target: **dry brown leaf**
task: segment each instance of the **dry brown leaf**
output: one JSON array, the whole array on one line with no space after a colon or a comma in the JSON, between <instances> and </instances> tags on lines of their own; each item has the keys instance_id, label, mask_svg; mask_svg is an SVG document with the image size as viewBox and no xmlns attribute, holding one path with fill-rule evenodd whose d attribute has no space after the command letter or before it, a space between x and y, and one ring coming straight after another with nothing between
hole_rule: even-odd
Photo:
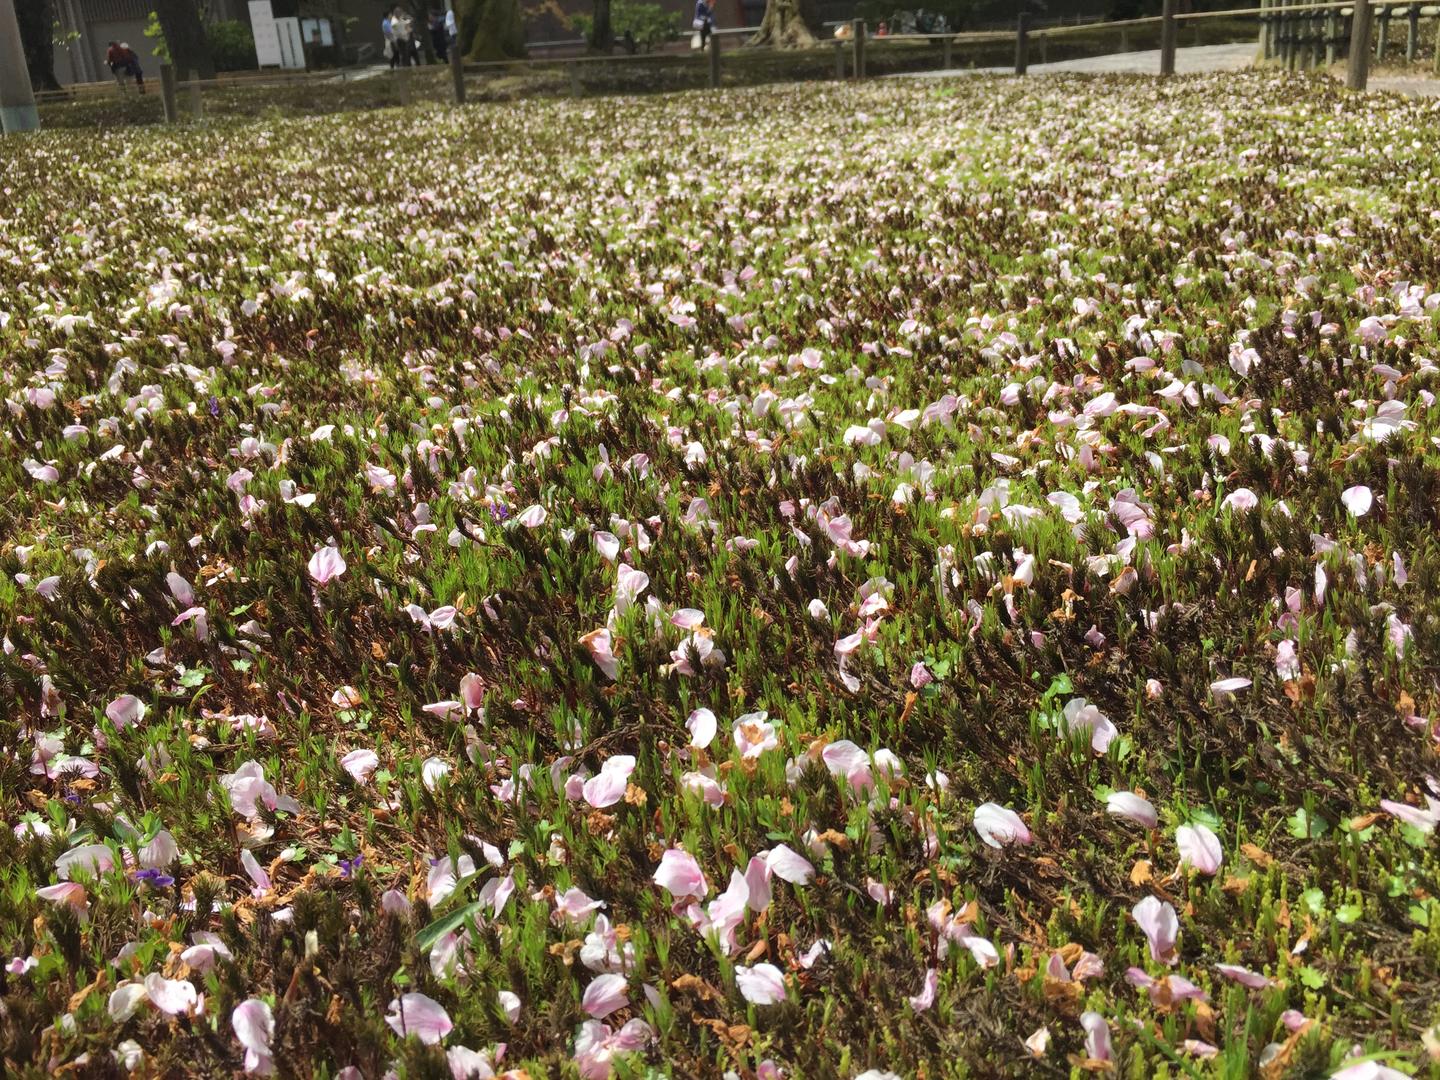
<instances>
[{"instance_id":1,"label":"dry brown leaf","mask_svg":"<svg viewBox=\"0 0 1440 1080\"><path fill-rule=\"evenodd\" d=\"M1032 866L1040 872L1040 876L1053 879L1063 877L1064 875L1057 862L1049 856L1038 856L1032 860Z\"/></svg>"},{"instance_id":2,"label":"dry brown leaf","mask_svg":"<svg viewBox=\"0 0 1440 1080\"><path fill-rule=\"evenodd\" d=\"M1196 1019L1197 1027L1202 1037L1207 1041L1214 1042L1216 1033L1216 1017L1214 1011L1208 1003L1203 1001L1196 1001L1194 1014Z\"/></svg>"},{"instance_id":3,"label":"dry brown leaf","mask_svg":"<svg viewBox=\"0 0 1440 1080\"><path fill-rule=\"evenodd\" d=\"M687 973L679 976L670 982L671 987L677 991L691 993L705 1001L719 1000L723 999L722 993L700 977Z\"/></svg>"},{"instance_id":4,"label":"dry brown leaf","mask_svg":"<svg viewBox=\"0 0 1440 1080\"><path fill-rule=\"evenodd\" d=\"M67 1005L67 1012L74 1013L93 991L101 988L108 980L108 968L102 968L97 974L94 980L71 996Z\"/></svg>"},{"instance_id":5,"label":"dry brown leaf","mask_svg":"<svg viewBox=\"0 0 1440 1080\"><path fill-rule=\"evenodd\" d=\"M574 954L583 944L583 939L572 939L562 942L554 943L548 947L548 953L553 956L559 956L567 967L572 965Z\"/></svg>"},{"instance_id":6,"label":"dry brown leaf","mask_svg":"<svg viewBox=\"0 0 1440 1080\"><path fill-rule=\"evenodd\" d=\"M1142 859L1136 862L1130 872L1130 882L1137 887L1150 883L1153 877L1151 861Z\"/></svg>"},{"instance_id":7,"label":"dry brown leaf","mask_svg":"<svg viewBox=\"0 0 1440 1080\"><path fill-rule=\"evenodd\" d=\"M1048 977L1044 981L1044 994L1047 1004L1067 1015L1073 1015L1077 1010L1083 991L1082 984Z\"/></svg>"},{"instance_id":8,"label":"dry brown leaf","mask_svg":"<svg viewBox=\"0 0 1440 1080\"><path fill-rule=\"evenodd\" d=\"M906 723L912 714L914 706L918 698L918 693L914 691L907 691L905 697L905 703L900 716L899 721L902 725Z\"/></svg>"},{"instance_id":9,"label":"dry brown leaf","mask_svg":"<svg viewBox=\"0 0 1440 1080\"><path fill-rule=\"evenodd\" d=\"M1260 1070L1263 1080L1278 1080L1288 1073L1291 1058L1296 1047L1314 1022L1308 1021L1290 1035L1274 1055Z\"/></svg>"},{"instance_id":10,"label":"dry brown leaf","mask_svg":"<svg viewBox=\"0 0 1440 1080\"><path fill-rule=\"evenodd\" d=\"M1239 846L1243 854L1259 868L1264 869L1273 863L1273 857L1253 843L1245 843Z\"/></svg>"}]
</instances>

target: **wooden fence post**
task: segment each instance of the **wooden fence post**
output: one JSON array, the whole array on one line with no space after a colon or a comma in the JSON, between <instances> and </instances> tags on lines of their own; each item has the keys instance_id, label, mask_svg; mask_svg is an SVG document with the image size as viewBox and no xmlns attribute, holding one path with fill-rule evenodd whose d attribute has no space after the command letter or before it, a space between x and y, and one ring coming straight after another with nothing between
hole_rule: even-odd
<instances>
[{"instance_id":1,"label":"wooden fence post","mask_svg":"<svg viewBox=\"0 0 1440 1080\"><path fill-rule=\"evenodd\" d=\"M200 74L198 70L191 69L189 77L189 101L192 118L197 121L203 120L203 104L201 94Z\"/></svg>"},{"instance_id":2,"label":"wooden fence post","mask_svg":"<svg viewBox=\"0 0 1440 1080\"><path fill-rule=\"evenodd\" d=\"M1173 76L1175 72L1176 44L1175 0L1163 0L1162 14L1160 58L1160 74L1165 77Z\"/></svg>"},{"instance_id":3,"label":"wooden fence post","mask_svg":"<svg viewBox=\"0 0 1440 1080\"><path fill-rule=\"evenodd\" d=\"M1370 0L1354 0L1349 50L1347 77L1347 87L1352 90L1363 91L1367 87L1371 19Z\"/></svg>"},{"instance_id":4,"label":"wooden fence post","mask_svg":"<svg viewBox=\"0 0 1440 1080\"><path fill-rule=\"evenodd\" d=\"M953 39L947 35L943 40L942 57L942 70L948 70L952 68L953 50Z\"/></svg>"},{"instance_id":5,"label":"wooden fence post","mask_svg":"<svg viewBox=\"0 0 1440 1080\"><path fill-rule=\"evenodd\" d=\"M836 39L833 44L835 59L835 77L837 81L844 81L846 72L844 47L842 40Z\"/></svg>"},{"instance_id":6,"label":"wooden fence post","mask_svg":"<svg viewBox=\"0 0 1440 1080\"><path fill-rule=\"evenodd\" d=\"M579 74L579 67L578 63L572 62L566 65L569 79L569 84L572 97L578 98L582 96L582 87Z\"/></svg>"},{"instance_id":7,"label":"wooden fence post","mask_svg":"<svg viewBox=\"0 0 1440 1080\"><path fill-rule=\"evenodd\" d=\"M1419 7L1412 4L1408 10L1407 17L1406 63L1414 63L1417 54L1419 30Z\"/></svg>"},{"instance_id":8,"label":"wooden fence post","mask_svg":"<svg viewBox=\"0 0 1440 1080\"><path fill-rule=\"evenodd\" d=\"M177 123L176 79L175 70L173 64L163 62L160 66L161 97L165 123L170 124Z\"/></svg>"},{"instance_id":9,"label":"wooden fence post","mask_svg":"<svg viewBox=\"0 0 1440 1080\"><path fill-rule=\"evenodd\" d=\"M1300 61L1300 25L1293 13L1285 15L1282 27L1284 50L1284 69L1294 72ZM1293 7L1293 0L1284 0L1284 6Z\"/></svg>"},{"instance_id":10,"label":"wooden fence post","mask_svg":"<svg viewBox=\"0 0 1440 1080\"><path fill-rule=\"evenodd\" d=\"M1267 60L1271 58L1271 34L1270 29L1271 17L1270 12L1271 4L1270 0L1260 0L1261 13L1259 17L1260 24L1259 39L1259 45L1262 60Z\"/></svg>"},{"instance_id":11,"label":"wooden fence post","mask_svg":"<svg viewBox=\"0 0 1440 1080\"><path fill-rule=\"evenodd\" d=\"M1017 18L1017 23L1015 53L1015 75L1020 76L1027 74L1028 66L1028 30L1029 16L1027 12L1021 12Z\"/></svg>"},{"instance_id":12,"label":"wooden fence post","mask_svg":"<svg viewBox=\"0 0 1440 1080\"><path fill-rule=\"evenodd\" d=\"M720 38L712 31L709 38L709 86L713 89L719 89L721 82Z\"/></svg>"},{"instance_id":13,"label":"wooden fence post","mask_svg":"<svg viewBox=\"0 0 1440 1080\"><path fill-rule=\"evenodd\" d=\"M1332 9L1326 13L1325 37L1326 41L1325 61L1327 67L1333 66L1336 62L1338 54L1338 46L1339 26L1337 12Z\"/></svg>"},{"instance_id":14,"label":"wooden fence post","mask_svg":"<svg viewBox=\"0 0 1440 1080\"><path fill-rule=\"evenodd\" d=\"M853 70L855 80L862 80L866 77L865 64L865 47L866 25L863 19L855 19L852 23L854 59Z\"/></svg>"},{"instance_id":15,"label":"wooden fence post","mask_svg":"<svg viewBox=\"0 0 1440 1080\"><path fill-rule=\"evenodd\" d=\"M450 42L448 59L452 81L453 96L454 104L464 104L466 94L464 80L463 63L458 46L458 42Z\"/></svg>"},{"instance_id":16,"label":"wooden fence post","mask_svg":"<svg viewBox=\"0 0 1440 1080\"><path fill-rule=\"evenodd\" d=\"M1440 75L1440 16L1436 17L1436 24L1434 50L1434 70L1435 74Z\"/></svg>"},{"instance_id":17,"label":"wooden fence post","mask_svg":"<svg viewBox=\"0 0 1440 1080\"><path fill-rule=\"evenodd\" d=\"M1378 63L1383 63L1384 57L1388 47L1389 31L1389 25L1391 14L1389 4L1381 6L1378 15L1378 33L1375 58Z\"/></svg>"}]
</instances>

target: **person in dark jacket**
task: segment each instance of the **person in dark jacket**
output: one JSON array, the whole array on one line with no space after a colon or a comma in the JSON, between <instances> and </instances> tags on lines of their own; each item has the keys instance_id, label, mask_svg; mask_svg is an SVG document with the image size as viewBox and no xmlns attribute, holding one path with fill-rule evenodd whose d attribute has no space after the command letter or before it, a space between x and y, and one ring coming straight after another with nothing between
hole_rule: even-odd
<instances>
[{"instance_id":1,"label":"person in dark jacket","mask_svg":"<svg viewBox=\"0 0 1440 1080\"><path fill-rule=\"evenodd\" d=\"M143 75L137 55L127 44L111 40L108 44L106 62L117 80L123 86L126 77L133 77L141 94L145 93Z\"/></svg>"},{"instance_id":2,"label":"person in dark jacket","mask_svg":"<svg viewBox=\"0 0 1440 1080\"><path fill-rule=\"evenodd\" d=\"M707 0L696 0L695 12L692 27L700 33L700 46L702 50L707 46L709 38L714 28L714 20L713 9Z\"/></svg>"},{"instance_id":3,"label":"person in dark jacket","mask_svg":"<svg viewBox=\"0 0 1440 1080\"><path fill-rule=\"evenodd\" d=\"M439 62L443 64L448 62L448 55L450 42L444 13L437 9L432 8L429 13L428 26L433 49Z\"/></svg>"}]
</instances>

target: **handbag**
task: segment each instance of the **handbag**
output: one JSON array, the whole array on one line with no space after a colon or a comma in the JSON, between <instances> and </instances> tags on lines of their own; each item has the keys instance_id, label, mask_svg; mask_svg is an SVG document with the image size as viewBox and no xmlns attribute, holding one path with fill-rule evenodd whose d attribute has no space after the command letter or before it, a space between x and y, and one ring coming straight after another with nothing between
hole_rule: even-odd
<instances>
[{"instance_id":1,"label":"handbag","mask_svg":"<svg viewBox=\"0 0 1440 1080\"><path fill-rule=\"evenodd\" d=\"M698 17L692 20L692 29L698 31L702 29L705 21Z\"/></svg>"},{"instance_id":2,"label":"handbag","mask_svg":"<svg viewBox=\"0 0 1440 1080\"><path fill-rule=\"evenodd\" d=\"M701 37L698 32L693 34L690 40L690 48L693 50L697 50L701 49Z\"/></svg>"}]
</instances>

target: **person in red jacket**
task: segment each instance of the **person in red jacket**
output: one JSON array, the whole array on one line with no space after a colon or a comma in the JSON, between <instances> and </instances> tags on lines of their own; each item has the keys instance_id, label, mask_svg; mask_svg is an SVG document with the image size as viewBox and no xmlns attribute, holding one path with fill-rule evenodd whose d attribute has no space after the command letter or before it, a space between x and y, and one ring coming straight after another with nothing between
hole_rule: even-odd
<instances>
[{"instance_id":1,"label":"person in red jacket","mask_svg":"<svg viewBox=\"0 0 1440 1080\"><path fill-rule=\"evenodd\" d=\"M125 77L134 76L140 94L145 93L142 68L141 70L137 54L127 44L111 40L108 44L106 62L119 82L123 85Z\"/></svg>"}]
</instances>

